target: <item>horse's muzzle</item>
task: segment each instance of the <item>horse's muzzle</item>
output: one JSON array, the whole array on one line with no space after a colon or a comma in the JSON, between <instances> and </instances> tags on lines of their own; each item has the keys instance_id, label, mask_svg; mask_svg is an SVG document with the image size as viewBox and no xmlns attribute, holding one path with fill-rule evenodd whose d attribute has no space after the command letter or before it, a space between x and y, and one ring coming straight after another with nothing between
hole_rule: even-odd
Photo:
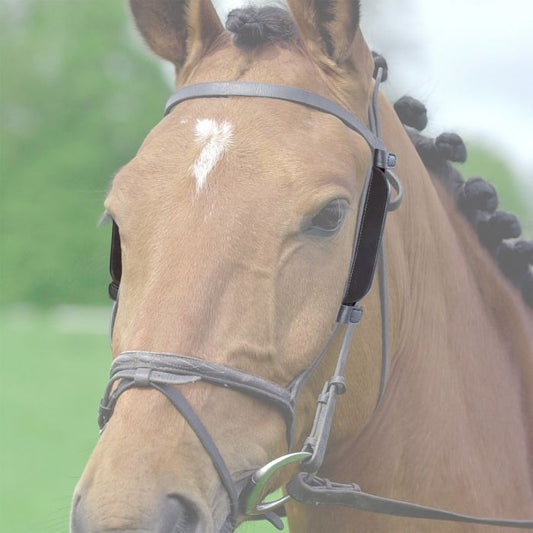
<instances>
[{"instance_id":1,"label":"horse's muzzle","mask_svg":"<svg viewBox=\"0 0 533 533\"><path fill-rule=\"evenodd\" d=\"M123 526L119 524L120 520L117 516L106 518L96 510L97 516L93 517L86 511L82 496L76 496L72 509L70 533L177 533L204 533L205 529L196 506L185 498L178 495L170 495L165 497L158 512L149 517L140 517L137 523L133 523L131 517L125 517Z\"/></svg>"}]
</instances>

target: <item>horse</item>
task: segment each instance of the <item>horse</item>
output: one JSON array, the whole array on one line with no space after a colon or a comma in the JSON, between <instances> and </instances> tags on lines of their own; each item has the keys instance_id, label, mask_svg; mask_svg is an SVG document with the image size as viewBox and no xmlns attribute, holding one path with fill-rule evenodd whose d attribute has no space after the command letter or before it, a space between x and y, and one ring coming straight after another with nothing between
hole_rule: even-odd
<instances>
[{"instance_id":1,"label":"horse","mask_svg":"<svg viewBox=\"0 0 533 533\"><path fill-rule=\"evenodd\" d=\"M115 247L119 242L120 300L113 323L112 350L116 361L125 351L188 355L213 373L223 367L242 374L285 387L304 373L306 378L294 403L295 422L288 440L286 417L277 404L244 392L185 375L161 389L133 386L121 394L76 487L71 512L71 532L228 532L247 517L242 513L228 528L231 503L220 467L197 430L196 416L214 443L236 487L243 491L251 472L289 451L301 449L313 423L316 399L334 369L347 324L334 328L351 268L360 211L358 207L374 157L367 141L338 117L306 105L270 98L208 96L186 100L173 107L148 135L134 158L117 172L105 202L106 215L113 220ZM436 143L425 144L399 120L398 114L373 80L375 61L359 28L359 0L288 0L288 9L252 7L231 12L224 29L210 0L129 0L136 26L152 51L176 67L176 88L211 82L273 83L299 88L336 103L368 126L368 112L375 97L384 145L397 156L396 174L404 185L403 205L388 215L383 242L388 265L384 279L387 285L389 362L384 393L380 394L382 358L380 295L375 283L364 301L364 314L348 350L345 394L339 399L321 474L343 483L355 482L372 493L479 515L524 518L533 511L533 315L514 285L502 275L446 188L443 173L454 177L451 165L428 165ZM306 506L289 499L284 505L292 532L452 532L508 530L477 525L396 517L322 505ZM168 398L178 389L195 416L179 412ZM280 471L275 486L285 486L294 471Z\"/></svg>"}]
</instances>

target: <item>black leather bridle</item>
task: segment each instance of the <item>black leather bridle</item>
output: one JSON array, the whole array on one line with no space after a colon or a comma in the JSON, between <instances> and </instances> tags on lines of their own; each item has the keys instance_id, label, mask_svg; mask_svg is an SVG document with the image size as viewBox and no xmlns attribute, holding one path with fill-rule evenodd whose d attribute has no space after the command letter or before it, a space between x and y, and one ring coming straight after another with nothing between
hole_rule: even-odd
<instances>
[{"instance_id":1,"label":"black leather bridle","mask_svg":"<svg viewBox=\"0 0 533 533\"><path fill-rule=\"evenodd\" d=\"M142 351L127 351L118 355L112 363L110 380L100 405L99 425L102 430L112 415L117 401L122 393L134 387L152 387L163 393L185 418L209 455L229 498L231 514L222 531L233 531L240 514L264 517L280 528L279 517L271 512L291 497L303 503L337 504L380 513L431 519L463 521L533 529L533 521L502 520L473 517L366 494L355 484L345 485L330 482L315 476L323 461L333 419L337 396L345 392L346 384L343 374L355 327L363 317L360 302L370 289L378 260L387 211L396 208L401 200L402 187L392 171L396 163L395 155L387 151L381 139L377 103L377 96L382 73L379 69L369 116L370 129L342 106L320 95L293 86L248 82L211 82L182 87L171 96L166 105L165 115L183 101L200 98L250 97L282 100L302 105L336 117L348 127L363 137L372 150L373 158L360 199L351 268L342 305L331 335L311 365L292 381L287 388L256 375L199 358L178 354ZM328 350L331 341L341 325L345 326L344 337L334 374L325 384L317 402L317 409L311 432L300 452L290 453L267 464L252 475L241 498L223 458L206 428L176 386L201 381L233 389L276 405L286 421L288 450L292 448L296 399L303 384ZM300 463L300 472L288 485L289 495L272 502L264 500L268 481L281 467L294 462ZM119 229L113 222L110 267L112 281L109 287L110 296L115 300L111 331L118 301L122 267ZM396 190L397 197L390 203L390 186ZM382 290L381 304L385 307L386 290ZM384 386L384 376L382 372L381 398ZM380 281L384 280L384 267L380 273ZM384 338L388 333L385 326Z\"/></svg>"}]
</instances>

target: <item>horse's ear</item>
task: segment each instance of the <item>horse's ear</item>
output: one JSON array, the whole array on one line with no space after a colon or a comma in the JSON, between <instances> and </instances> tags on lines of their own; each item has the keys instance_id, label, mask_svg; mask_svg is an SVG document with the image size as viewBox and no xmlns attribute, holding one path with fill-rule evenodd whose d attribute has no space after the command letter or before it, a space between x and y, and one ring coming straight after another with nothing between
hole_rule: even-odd
<instances>
[{"instance_id":1,"label":"horse's ear","mask_svg":"<svg viewBox=\"0 0 533 533\"><path fill-rule=\"evenodd\" d=\"M299 30L303 43L314 56L324 56L340 64L349 58L352 44L359 26L360 14L360 0L288 0L289 6Z\"/></svg>"},{"instance_id":2,"label":"horse's ear","mask_svg":"<svg viewBox=\"0 0 533 533\"><path fill-rule=\"evenodd\" d=\"M148 45L156 54L179 67L187 60L199 54L203 53L224 30L222 25L210 0L130 0L130 5L137 27Z\"/></svg>"}]
</instances>

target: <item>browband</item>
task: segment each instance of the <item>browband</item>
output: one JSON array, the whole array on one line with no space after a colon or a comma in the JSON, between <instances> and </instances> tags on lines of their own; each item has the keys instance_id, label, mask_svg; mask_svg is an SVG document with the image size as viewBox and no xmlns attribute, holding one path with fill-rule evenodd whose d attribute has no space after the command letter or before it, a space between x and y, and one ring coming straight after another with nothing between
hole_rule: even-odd
<instances>
[{"instance_id":1,"label":"browband","mask_svg":"<svg viewBox=\"0 0 533 533\"><path fill-rule=\"evenodd\" d=\"M167 101L164 112L165 117L178 104L184 101L199 98L227 97L234 96L276 99L300 104L305 106L334 116L343 122L348 127L362 136L374 151L374 164L383 170L396 167L396 156L392 153L388 152L382 140L375 135L371 130L354 115L334 101L315 93L297 87L279 84L236 81L230 82L209 82L190 85L182 87L173 93Z\"/></svg>"}]
</instances>

